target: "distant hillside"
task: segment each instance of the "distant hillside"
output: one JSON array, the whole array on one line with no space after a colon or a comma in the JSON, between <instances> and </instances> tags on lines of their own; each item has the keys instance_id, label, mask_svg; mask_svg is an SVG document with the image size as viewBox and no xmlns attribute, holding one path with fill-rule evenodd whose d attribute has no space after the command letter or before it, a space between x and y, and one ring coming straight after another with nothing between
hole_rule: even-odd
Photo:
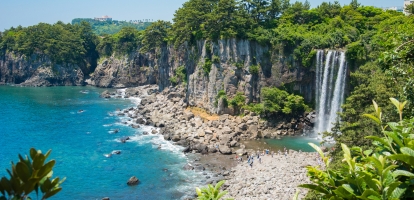
<instances>
[{"instance_id":1,"label":"distant hillside","mask_svg":"<svg viewBox=\"0 0 414 200\"><path fill-rule=\"evenodd\" d=\"M138 30L143 30L151 24L153 22L142 22L137 24L124 21L119 21L115 20L109 21L100 21L89 18L76 18L72 20L72 25L81 23L83 21L89 22L91 25L95 34L99 35L106 34L114 34L118 32L124 27L133 27L137 29Z\"/></svg>"}]
</instances>

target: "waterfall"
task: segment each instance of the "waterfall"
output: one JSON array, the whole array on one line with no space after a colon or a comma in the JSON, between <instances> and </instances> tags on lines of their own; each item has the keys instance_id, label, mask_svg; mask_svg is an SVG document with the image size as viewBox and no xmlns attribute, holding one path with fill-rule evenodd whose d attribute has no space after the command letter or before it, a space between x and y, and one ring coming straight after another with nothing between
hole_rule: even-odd
<instances>
[{"instance_id":1,"label":"waterfall","mask_svg":"<svg viewBox=\"0 0 414 200\"><path fill-rule=\"evenodd\" d=\"M344 94L346 82L346 78L347 66L345 59L345 52L329 51L324 59L324 51L320 49L317 53L316 68L315 93L315 98L317 119L316 124L314 130L315 133L321 133L327 131L331 131L332 128L337 119L337 113L341 111L341 106L344 100Z\"/></svg>"}]
</instances>

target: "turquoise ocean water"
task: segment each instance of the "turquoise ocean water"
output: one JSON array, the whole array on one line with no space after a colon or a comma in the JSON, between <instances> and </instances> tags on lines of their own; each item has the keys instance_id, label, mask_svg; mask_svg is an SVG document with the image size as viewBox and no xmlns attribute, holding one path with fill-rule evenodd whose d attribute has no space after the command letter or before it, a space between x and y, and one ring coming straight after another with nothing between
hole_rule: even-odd
<instances>
[{"instance_id":1,"label":"turquoise ocean water","mask_svg":"<svg viewBox=\"0 0 414 200\"><path fill-rule=\"evenodd\" d=\"M187 159L180 151L180 147L175 146L163 140L161 136L143 136L140 129L133 129L121 123L124 119L112 114L118 108L122 109L136 105L132 101L123 99L103 99L98 96L104 90L92 87L66 87L32 88L5 86L0 86L0 177L7 175L6 169L11 167L10 161L18 161L18 153L26 155L32 146L44 152L52 148L51 158L57 161L54 170L54 176L64 177L68 179L62 184L63 190L52 199L100 199L107 196L113 199L179 199L193 191L195 186L201 182L201 175L191 171L183 171L182 167L187 163ZM142 181L138 186L128 187L125 182L132 176L136 176ZM109 154L114 150L122 150L121 154L106 158L103 154ZM118 139L124 136L130 136L133 140L126 143L120 143ZM120 129L118 134L110 134L112 129ZM156 149L161 144L162 150Z\"/></svg>"}]
</instances>

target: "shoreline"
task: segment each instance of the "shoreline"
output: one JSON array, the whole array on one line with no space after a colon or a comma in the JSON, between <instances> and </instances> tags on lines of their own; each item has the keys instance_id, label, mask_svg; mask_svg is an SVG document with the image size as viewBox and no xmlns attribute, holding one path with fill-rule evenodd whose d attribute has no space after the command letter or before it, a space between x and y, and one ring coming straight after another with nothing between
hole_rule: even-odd
<instances>
[{"instance_id":1,"label":"shoreline","mask_svg":"<svg viewBox=\"0 0 414 200\"><path fill-rule=\"evenodd\" d=\"M246 148L244 142L252 141L260 137L261 131L258 131L258 127L263 127L259 117L252 113L243 117L224 115L217 116L218 120L210 121L195 115L187 109L187 105L184 101L184 91L176 88L170 88L162 92L158 92L158 87L154 85L149 85L132 88L118 89L114 92L105 91L100 96L104 98L140 98L141 100L135 102L137 106L117 111L117 116L128 116L131 122L129 126L136 129L143 125L155 127L150 131L143 134L158 134L163 136L165 140L177 145L184 147L183 152L187 158L188 162L182 170L193 170L200 173L204 184L198 187L203 187L208 184L215 184L222 180L227 180L222 189L228 190L231 197L244 198L253 198L268 194L277 195L283 199L286 192L283 187L271 187L278 182L267 180L266 175L257 181L263 182L268 190L256 192L252 188L252 184L242 185L238 177L248 174L258 176L268 173L279 178L284 184L290 182L288 186L290 198L296 193L297 185L308 181L306 174L306 166L317 164L315 153L301 153L291 150L285 164L281 158L276 162L268 159L264 155L262 167L257 161L253 169L258 165L259 174L247 172L246 154L252 155L256 150ZM235 160L236 155L243 155L244 161L240 163ZM301 179L288 182L292 175L299 175ZM291 171L283 172L286 168L286 164L295 171L290 175ZM279 170L283 176L277 177L273 170ZM299 196L304 198L305 192L301 192ZM291 153L297 161L290 158ZM241 189L248 192L237 192Z\"/></svg>"}]
</instances>

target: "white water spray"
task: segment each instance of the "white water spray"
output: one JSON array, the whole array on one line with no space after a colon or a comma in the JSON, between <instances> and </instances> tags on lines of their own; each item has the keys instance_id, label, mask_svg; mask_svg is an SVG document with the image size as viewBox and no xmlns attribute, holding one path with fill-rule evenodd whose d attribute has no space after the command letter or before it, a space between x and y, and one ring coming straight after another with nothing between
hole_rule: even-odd
<instances>
[{"instance_id":1,"label":"white water spray","mask_svg":"<svg viewBox=\"0 0 414 200\"><path fill-rule=\"evenodd\" d=\"M323 63L324 55L324 50L319 50L317 54L316 71L316 86L315 90L316 98L317 119L316 124L314 130L315 133L321 133L327 131L331 131L333 125L338 119L337 113L341 111L341 106L344 100L344 94L345 90L346 80L347 65L345 59L345 52L329 51L328 52L324 62Z\"/></svg>"}]
</instances>

